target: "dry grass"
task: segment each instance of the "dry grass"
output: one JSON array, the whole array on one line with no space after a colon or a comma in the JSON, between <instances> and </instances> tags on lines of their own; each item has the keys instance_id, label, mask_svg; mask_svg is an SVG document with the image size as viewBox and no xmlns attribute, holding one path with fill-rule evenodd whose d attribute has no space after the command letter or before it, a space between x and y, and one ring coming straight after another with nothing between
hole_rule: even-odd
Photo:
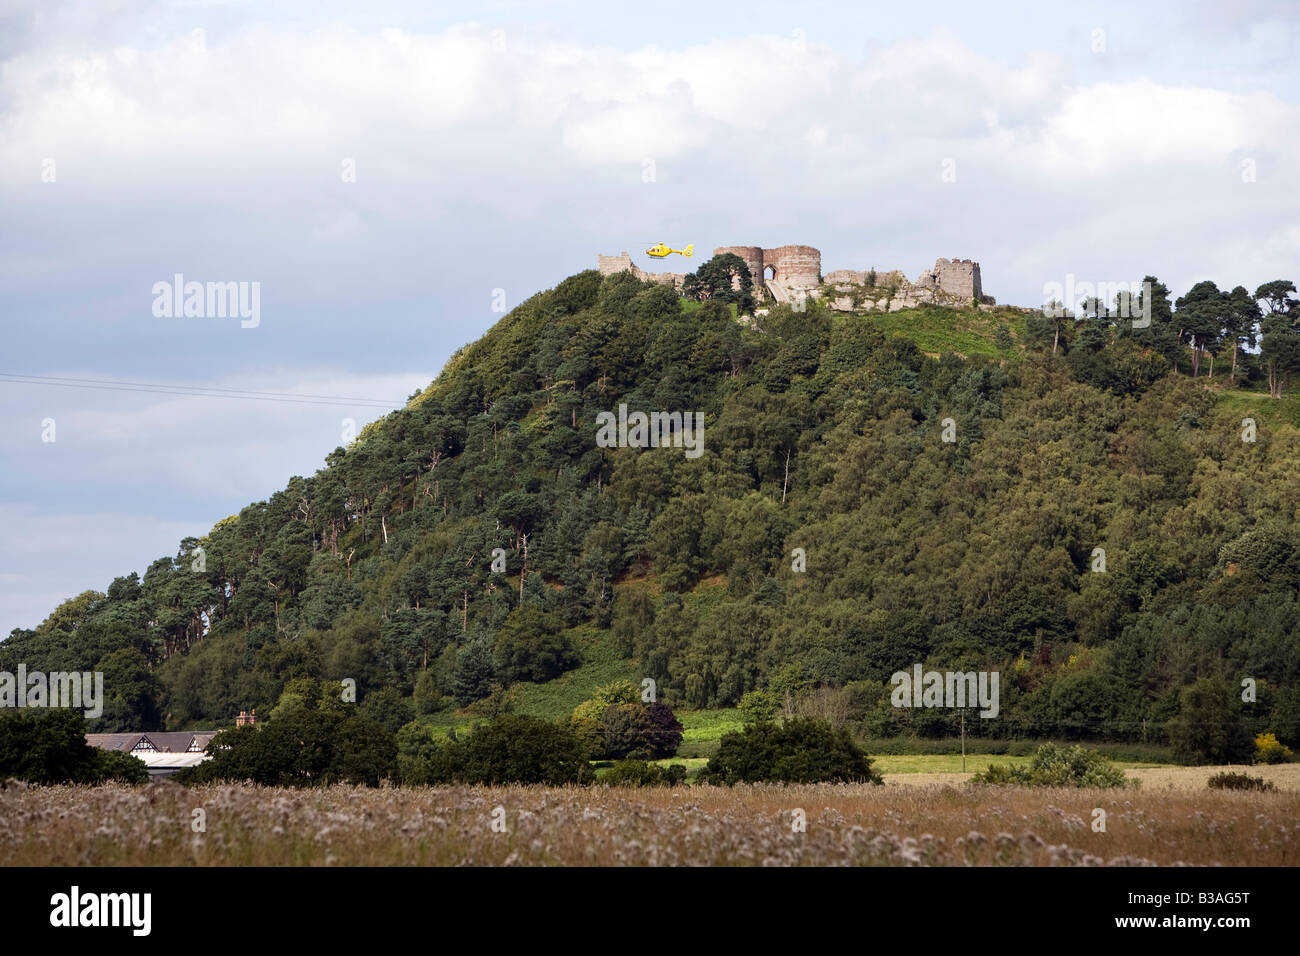
<instances>
[{"instance_id":1,"label":"dry grass","mask_svg":"<svg viewBox=\"0 0 1300 956\"><path fill-rule=\"evenodd\" d=\"M651 790L520 787L377 789L342 787L297 791L242 785L195 788L163 783L134 789L119 786L28 788L14 785L0 792L0 861L10 865L1074 865L1209 864L1283 866L1300 865L1300 794L1199 791L1088 791L898 786L699 787ZM1107 832L1094 832L1090 826L1097 806L1107 811ZM790 821L796 807L806 811L807 832L794 832ZM503 805L507 832L492 831L492 812ZM206 811L206 833L190 829L196 807Z\"/></svg>"},{"instance_id":2,"label":"dry grass","mask_svg":"<svg viewBox=\"0 0 1300 956\"><path fill-rule=\"evenodd\" d=\"M1169 789L1197 791L1206 789L1209 776L1222 772L1244 773L1273 782L1282 791L1300 792L1300 762L1274 765L1177 767L1171 766L1125 768L1125 774L1129 779L1139 781L1143 791ZM990 763L1010 763L1006 758L983 757L977 762L968 759L968 772L900 772L884 774L885 782L911 786L962 786L970 780L974 771L983 770ZM874 758L879 763L885 758Z\"/></svg>"}]
</instances>

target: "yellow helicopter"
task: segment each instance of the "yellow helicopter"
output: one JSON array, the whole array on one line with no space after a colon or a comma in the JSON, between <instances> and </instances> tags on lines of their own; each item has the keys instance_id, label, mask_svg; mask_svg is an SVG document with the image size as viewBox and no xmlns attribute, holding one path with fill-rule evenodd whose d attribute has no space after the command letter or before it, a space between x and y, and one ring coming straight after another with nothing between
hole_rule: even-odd
<instances>
[{"instance_id":1,"label":"yellow helicopter","mask_svg":"<svg viewBox=\"0 0 1300 956\"><path fill-rule=\"evenodd\" d=\"M674 253L680 254L686 257L691 257L693 254L693 244L689 244L682 250L676 250L670 248L660 241L645 251L647 255L658 258L663 258Z\"/></svg>"}]
</instances>

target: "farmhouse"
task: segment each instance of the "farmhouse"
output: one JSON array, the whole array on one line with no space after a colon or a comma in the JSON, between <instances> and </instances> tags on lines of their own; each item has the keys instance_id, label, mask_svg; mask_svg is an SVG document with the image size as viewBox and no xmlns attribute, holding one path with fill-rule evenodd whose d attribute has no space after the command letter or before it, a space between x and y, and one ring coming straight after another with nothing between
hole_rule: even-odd
<instances>
[{"instance_id":1,"label":"farmhouse","mask_svg":"<svg viewBox=\"0 0 1300 956\"><path fill-rule=\"evenodd\" d=\"M217 731L188 731L184 732L142 732L98 734L86 734L87 742L93 746L128 753L144 762L151 778L166 777L186 767L194 766L210 758L206 751Z\"/></svg>"}]
</instances>

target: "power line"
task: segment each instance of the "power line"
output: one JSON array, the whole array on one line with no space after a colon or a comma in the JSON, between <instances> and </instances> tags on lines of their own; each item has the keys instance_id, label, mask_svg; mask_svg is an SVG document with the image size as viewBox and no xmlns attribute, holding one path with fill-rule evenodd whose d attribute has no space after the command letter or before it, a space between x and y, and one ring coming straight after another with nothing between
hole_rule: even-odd
<instances>
[{"instance_id":1,"label":"power line","mask_svg":"<svg viewBox=\"0 0 1300 956\"><path fill-rule=\"evenodd\" d=\"M119 391L129 391L197 397L228 398L302 404L367 407L389 409L405 406L405 401L386 402L380 399L233 389L214 386L195 386L161 383L134 382L117 380L66 378L0 372L0 383L39 385Z\"/></svg>"}]
</instances>

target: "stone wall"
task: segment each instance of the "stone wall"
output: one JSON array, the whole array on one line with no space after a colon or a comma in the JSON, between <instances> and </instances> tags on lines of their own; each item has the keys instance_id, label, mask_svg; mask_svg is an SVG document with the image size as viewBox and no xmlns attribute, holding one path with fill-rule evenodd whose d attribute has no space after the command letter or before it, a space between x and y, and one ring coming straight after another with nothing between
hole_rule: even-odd
<instances>
[{"instance_id":1,"label":"stone wall","mask_svg":"<svg viewBox=\"0 0 1300 956\"><path fill-rule=\"evenodd\" d=\"M896 310L927 302L967 307L972 299L983 305L993 305L996 301L983 293L979 262L940 258L932 269L922 272L914 284L899 270L876 270L877 299L863 303L863 308ZM764 273L770 267L778 280L787 290L817 290L822 284L820 250L804 245L789 245L769 249L753 246L732 246L715 248L712 255L735 254L745 262L753 277L755 298L769 298ZM636 266L627 251L617 255L598 255L598 269L602 276L628 270L640 279L672 285L680 291L686 275L673 273L648 273ZM872 270L843 270L826 273L823 284L839 291L849 291L849 286L865 286ZM845 299L837 296L834 307L843 309Z\"/></svg>"},{"instance_id":2,"label":"stone wall","mask_svg":"<svg viewBox=\"0 0 1300 956\"><path fill-rule=\"evenodd\" d=\"M747 246L716 247L713 252L714 257L725 254L734 254L743 260L750 271L756 293L761 293L763 288L764 251L760 247Z\"/></svg>"},{"instance_id":3,"label":"stone wall","mask_svg":"<svg viewBox=\"0 0 1300 956\"><path fill-rule=\"evenodd\" d=\"M941 258L936 261L934 272L939 289L944 292L962 298L972 298L978 301L982 296L980 265L970 260L950 260Z\"/></svg>"},{"instance_id":4,"label":"stone wall","mask_svg":"<svg viewBox=\"0 0 1300 956\"><path fill-rule=\"evenodd\" d=\"M666 285L673 285L676 289L681 290L686 274L666 273L649 273L636 266L627 252L623 252L618 256L597 254L597 267L600 275L609 275L617 272L628 271L639 279Z\"/></svg>"},{"instance_id":5,"label":"stone wall","mask_svg":"<svg viewBox=\"0 0 1300 956\"><path fill-rule=\"evenodd\" d=\"M811 289L821 284L821 255L819 250L811 246L799 245L790 245L762 251L764 267L772 267L774 271L774 278L788 289L792 288Z\"/></svg>"},{"instance_id":6,"label":"stone wall","mask_svg":"<svg viewBox=\"0 0 1300 956\"><path fill-rule=\"evenodd\" d=\"M891 285L899 289L905 289L911 286L910 282L901 270L834 270L824 276L824 284L829 286L848 285L867 285L872 272L875 272L874 288L885 288Z\"/></svg>"},{"instance_id":7,"label":"stone wall","mask_svg":"<svg viewBox=\"0 0 1300 956\"><path fill-rule=\"evenodd\" d=\"M712 255L735 254L745 262L750 271L754 282L756 295L761 298L765 295L765 269L772 268L776 279L786 288L807 289L817 288L821 281L821 255L819 249L804 245L790 245L769 249L752 246L732 246L715 248Z\"/></svg>"},{"instance_id":8,"label":"stone wall","mask_svg":"<svg viewBox=\"0 0 1300 956\"><path fill-rule=\"evenodd\" d=\"M630 271L635 274L641 272L633 263L630 256L627 252L623 252L619 255L598 255L598 271L603 276L622 271Z\"/></svg>"}]
</instances>

